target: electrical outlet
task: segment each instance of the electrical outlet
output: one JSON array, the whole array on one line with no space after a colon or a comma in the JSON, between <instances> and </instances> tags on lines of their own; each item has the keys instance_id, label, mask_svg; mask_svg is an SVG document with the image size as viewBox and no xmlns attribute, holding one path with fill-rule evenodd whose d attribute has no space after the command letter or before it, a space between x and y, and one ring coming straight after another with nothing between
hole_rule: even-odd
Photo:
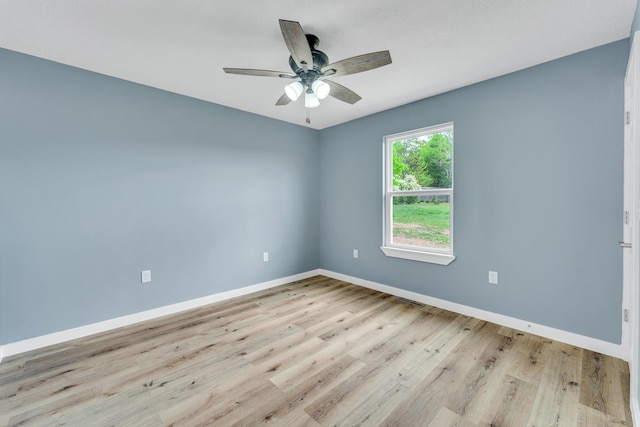
<instances>
[{"instance_id":1,"label":"electrical outlet","mask_svg":"<svg viewBox=\"0 0 640 427\"><path fill-rule=\"evenodd\" d=\"M494 271L489 271L488 276L488 280L489 284L492 284L497 285L498 283L498 272Z\"/></svg>"},{"instance_id":2,"label":"electrical outlet","mask_svg":"<svg viewBox=\"0 0 640 427\"><path fill-rule=\"evenodd\" d=\"M268 252L264 252L263 255L263 260L264 262L268 262L269 260L269 254Z\"/></svg>"},{"instance_id":3,"label":"electrical outlet","mask_svg":"<svg viewBox=\"0 0 640 427\"><path fill-rule=\"evenodd\" d=\"M147 283L151 282L151 271L149 270L143 270L145 271L141 271L141 282L143 283Z\"/></svg>"},{"instance_id":4,"label":"electrical outlet","mask_svg":"<svg viewBox=\"0 0 640 427\"><path fill-rule=\"evenodd\" d=\"M357 258L356 259L359 257L359 253L357 249L353 249L353 258Z\"/></svg>"}]
</instances>

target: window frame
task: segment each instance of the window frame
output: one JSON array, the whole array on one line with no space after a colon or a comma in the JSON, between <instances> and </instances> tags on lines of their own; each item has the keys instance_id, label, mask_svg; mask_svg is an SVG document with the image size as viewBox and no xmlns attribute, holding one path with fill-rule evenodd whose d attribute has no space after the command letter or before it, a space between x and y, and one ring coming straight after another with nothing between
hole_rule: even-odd
<instances>
[{"instance_id":1,"label":"window frame","mask_svg":"<svg viewBox=\"0 0 640 427\"><path fill-rule=\"evenodd\" d=\"M447 265L455 260L453 242L454 220L454 168L453 141L451 164L452 181L451 188L420 190L393 190L393 142L400 140L448 131L454 132L454 122L445 123L404 132L388 135L383 138L383 194L384 198L383 231L383 244L381 248L386 256L443 265ZM435 248L423 248L419 246L398 244L393 243L393 222L392 213L394 196L434 196L436 195L449 195L450 201L450 249L446 250Z\"/></svg>"}]
</instances>

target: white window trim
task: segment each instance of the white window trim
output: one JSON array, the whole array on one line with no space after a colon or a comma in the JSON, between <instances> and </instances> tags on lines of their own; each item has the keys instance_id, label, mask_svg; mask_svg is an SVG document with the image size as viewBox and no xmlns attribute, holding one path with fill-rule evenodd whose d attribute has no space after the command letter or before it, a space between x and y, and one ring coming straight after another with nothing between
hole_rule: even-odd
<instances>
[{"instance_id":1,"label":"white window trim","mask_svg":"<svg viewBox=\"0 0 640 427\"><path fill-rule=\"evenodd\" d=\"M456 259L453 253L453 204L453 184L451 189L437 189L406 191L393 191L393 176L389 171L390 167L389 163L392 158L392 144L388 142L419 136L430 133L436 133L453 128L453 122L443 124L383 137L383 146L384 208L384 243L380 248L386 256L442 265L448 265ZM410 246L391 243L392 239L392 196L405 195L450 195L451 234L451 251L441 250L433 248L427 248L423 250L416 246Z\"/></svg>"},{"instance_id":2,"label":"white window trim","mask_svg":"<svg viewBox=\"0 0 640 427\"><path fill-rule=\"evenodd\" d=\"M455 256L447 254L443 254L434 252L420 251L392 246L381 246L381 249L386 256L391 257L404 259L443 265L448 265L455 260Z\"/></svg>"}]
</instances>

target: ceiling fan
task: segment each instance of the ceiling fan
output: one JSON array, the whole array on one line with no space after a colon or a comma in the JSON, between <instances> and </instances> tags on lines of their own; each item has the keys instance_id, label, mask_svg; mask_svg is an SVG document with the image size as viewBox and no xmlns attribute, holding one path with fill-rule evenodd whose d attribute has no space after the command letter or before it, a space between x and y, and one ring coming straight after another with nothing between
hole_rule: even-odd
<instances>
[{"instance_id":1,"label":"ceiling fan","mask_svg":"<svg viewBox=\"0 0 640 427\"><path fill-rule=\"evenodd\" d=\"M296 80L285 87L285 92L276 102L276 106L283 106L297 100L304 92L305 108L315 108L320 104L320 100L329 95L337 99L350 104L354 104L360 100L360 96L346 87L324 78L330 76L337 77L367 71L392 63L389 51L374 52L345 59L329 64L328 56L317 48L320 40L315 35L305 34L299 22L280 19L279 23L285 43L290 53L289 62L290 67L293 72L284 72L253 69L231 68L222 68L226 73L233 74L283 78ZM307 116L307 123L311 122Z\"/></svg>"}]
</instances>

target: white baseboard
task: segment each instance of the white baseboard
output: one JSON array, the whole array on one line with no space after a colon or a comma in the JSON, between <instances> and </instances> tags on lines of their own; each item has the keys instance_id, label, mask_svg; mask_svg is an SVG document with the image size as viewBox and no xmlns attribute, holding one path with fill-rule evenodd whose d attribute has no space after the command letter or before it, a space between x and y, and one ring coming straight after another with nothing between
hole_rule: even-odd
<instances>
[{"instance_id":1,"label":"white baseboard","mask_svg":"<svg viewBox=\"0 0 640 427\"><path fill-rule=\"evenodd\" d=\"M562 342L596 352L625 360L625 356L622 345L616 344L550 327L490 312L413 292L339 273L320 269L319 274L375 290L383 292L443 309L525 332Z\"/></svg>"},{"instance_id":2,"label":"white baseboard","mask_svg":"<svg viewBox=\"0 0 640 427\"><path fill-rule=\"evenodd\" d=\"M323 269L317 269L310 271L212 295L112 319L58 332L11 343L0 346L0 362L6 357L102 332L194 308L278 286L317 275L322 275L419 302L522 331L545 337L600 353L624 359L623 346L600 340L494 313L405 290ZM636 401L633 410L638 410Z\"/></svg>"},{"instance_id":3,"label":"white baseboard","mask_svg":"<svg viewBox=\"0 0 640 427\"><path fill-rule=\"evenodd\" d=\"M313 270L306 272L236 289L153 309L66 330L2 345L0 349L0 363L3 358L71 340L153 319L236 297L271 288L318 275L320 270Z\"/></svg>"}]
</instances>

